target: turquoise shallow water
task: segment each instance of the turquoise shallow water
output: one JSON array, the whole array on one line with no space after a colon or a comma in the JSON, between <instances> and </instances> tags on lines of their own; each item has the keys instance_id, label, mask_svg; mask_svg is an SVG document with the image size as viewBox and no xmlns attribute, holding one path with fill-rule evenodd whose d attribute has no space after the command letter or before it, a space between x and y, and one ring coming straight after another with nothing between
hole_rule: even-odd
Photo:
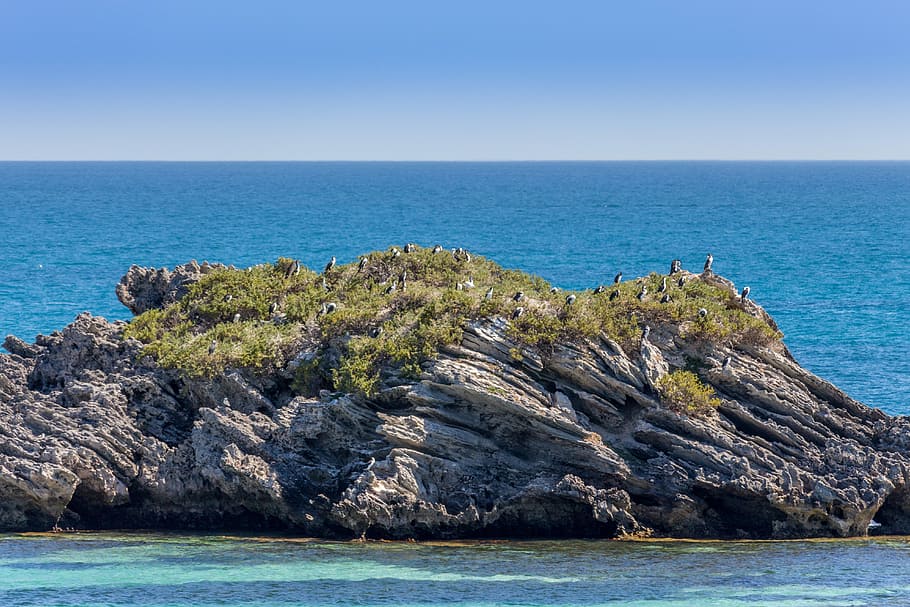
<instances>
[{"instance_id":1,"label":"turquoise shallow water","mask_svg":"<svg viewBox=\"0 0 910 607\"><path fill-rule=\"evenodd\" d=\"M700 269L707 251L715 255L715 270L752 289L752 296L776 317L794 354L802 364L865 402L893 413L910 413L910 359L905 352L910 333L910 274L906 249L910 234L910 163L854 163L623 162L617 163L0 163L0 335L11 333L30 340L38 333L59 329L84 309L114 319L129 316L114 296L114 285L131 264L171 266L193 258L248 265L287 256L301 258L308 266L320 269L333 254L345 263L365 251L413 241L425 245L461 246L510 266L534 272L564 287L591 288L622 270L627 277L668 268L671 258L680 257L688 269Z\"/></svg>"},{"instance_id":2,"label":"turquoise shallow water","mask_svg":"<svg viewBox=\"0 0 910 607\"><path fill-rule=\"evenodd\" d=\"M603 541L482 543L454 545L394 543L343 543L188 536L86 534L54 536L0 536L0 605L80 607L153 605L163 607L333 605L605 605L647 607L702 605L735 607L772 605L781 607L887 605L910 605L910 544L905 538L830 542L680 542L626 543Z\"/></svg>"}]
</instances>

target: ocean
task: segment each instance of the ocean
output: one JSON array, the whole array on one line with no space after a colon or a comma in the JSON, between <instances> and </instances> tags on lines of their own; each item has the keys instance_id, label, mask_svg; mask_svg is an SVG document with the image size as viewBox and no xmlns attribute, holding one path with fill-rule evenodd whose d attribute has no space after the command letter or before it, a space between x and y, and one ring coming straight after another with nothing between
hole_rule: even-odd
<instances>
[{"instance_id":1,"label":"ocean","mask_svg":"<svg viewBox=\"0 0 910 607\"><path fill-rule=\"evenodd\" d=\"M535 273L565 288L593 288L621 270L628 277L669 269L670 259L681 258L685 268L700 271L707 252L715 255L714 271L751 288L752 297L775 317L793 354L802 365L839 386L856 399L894 414L910 413L910 322L910 256L910 162L764 162L270 163L106 163L0 162L0 337L11 333L27 340L63 327L84 309L111 319L127 319L130 313L115 299L114 286L131 264L166 267L197 259L245 266L289 256L319 270L333 254L346 263L365 252L411 241L424 245L462 246L507 266Z\"/></svg>"},{"instance_id":2,"label":"ocean","mask_svg":"<svg viewBox=\"0 0 910 607\"><path fill-rule=\"evenodd\" d=\"M865 162L337 163L139 163L0 163L0 332L27 339L62 328L84 309L111 319L127 319L130 313L115 299L114 286L131 264L166 267L197 259L245 266L289 256L319 270L333 254L343 264L368 251L411 242L464 248L507 266L533 272L565 288L592 288L622 271L627 277L668 270L671 259L682 258L684 268L699 271L709 251L716 271L743 286L775 317L796 360L860 400L893 414L910 414L910 323L910 273L906 245L910 237L910 163ZM904 538L830 542L634 542L513 542L465 544L337 543L203 536L60 534L0 536L0 605L82 606L475 605L763 605L808 606L910 604L910 546Z\"/></svg>"},{"instance_id":3,"label":"ocean","mask_svg":"<svg viewBox=\"0 0 910 607\"><path fill-rule=\"evenodd\" d=\"M910 543L905 539L779 542L641 542L589 541L450 543L338 543L270 538L237 538L209 536L80 534L57 536L0 536L0 604L21 607L211 607L366 606L577 606L676 607L700 605L719 607L825 607L910 605Z\"/></svg>"}]
</instances>

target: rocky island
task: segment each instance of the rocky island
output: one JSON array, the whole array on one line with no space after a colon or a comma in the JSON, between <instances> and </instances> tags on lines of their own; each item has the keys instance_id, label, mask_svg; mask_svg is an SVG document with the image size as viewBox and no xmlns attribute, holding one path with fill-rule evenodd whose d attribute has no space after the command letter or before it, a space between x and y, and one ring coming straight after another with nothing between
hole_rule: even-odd
<instances>
[{"instance_id":1,"label":"rocky island","mask_svg":"<svg viewBox=\"0 0 910 607\"><path fill-rule=\"evenodd\" d=\"M0 530L97 529L211 529L258 530L338 538L622 537L753 538L840 537L866 535L871 526L887 534L910 534L910 425L866 406L796 364L774 322L761 307L712 270L692 274L675 262L662 273L569 293L465 251L409 246L369 254L349 265L330 264L319 274L288 258L246 269L192 262L172 270L132 267L117 287L118 298L136 315L128 324L82 314L64 329L29 344L9 336L0 362Z\"/></svg>"}]
</instances>

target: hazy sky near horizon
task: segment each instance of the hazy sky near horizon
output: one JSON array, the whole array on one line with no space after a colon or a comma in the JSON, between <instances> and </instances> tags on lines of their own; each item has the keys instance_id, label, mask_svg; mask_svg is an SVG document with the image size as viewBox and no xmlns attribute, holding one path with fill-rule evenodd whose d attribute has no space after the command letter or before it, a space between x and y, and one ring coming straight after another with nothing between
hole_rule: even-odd
<instances>
[{"instance_id":1,"label":"hazy sky near horizon","mask_svg":"<svg viewBox=\"0 0 910 607\"><path fill-rule=\"evenodd\" d=\"M437 2L386 0L382 2L228 1L0 0L0 159L210 159L233 160L279 159L476 160L539 159L910 159L910 3L899 1L702 0Z\"/></svg>"}]
</instances>

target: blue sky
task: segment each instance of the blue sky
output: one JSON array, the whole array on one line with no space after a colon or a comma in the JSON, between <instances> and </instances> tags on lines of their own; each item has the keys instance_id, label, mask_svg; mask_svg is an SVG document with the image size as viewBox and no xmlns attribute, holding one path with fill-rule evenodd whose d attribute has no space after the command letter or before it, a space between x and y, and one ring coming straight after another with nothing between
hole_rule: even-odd
<instances>
[{"instance_id":1,"label":"blue sky","mask_svg":"<svg viewBox=\"0 0 910 607\"><path fill-rule=\"evenodd\" d=\"M909 159L910 147L910 3L894 1L825 1L637 0L633 2L406 2L194 1L61 0L0 0L0 159L417 159Z\"/></svg>"}]
</instances>

